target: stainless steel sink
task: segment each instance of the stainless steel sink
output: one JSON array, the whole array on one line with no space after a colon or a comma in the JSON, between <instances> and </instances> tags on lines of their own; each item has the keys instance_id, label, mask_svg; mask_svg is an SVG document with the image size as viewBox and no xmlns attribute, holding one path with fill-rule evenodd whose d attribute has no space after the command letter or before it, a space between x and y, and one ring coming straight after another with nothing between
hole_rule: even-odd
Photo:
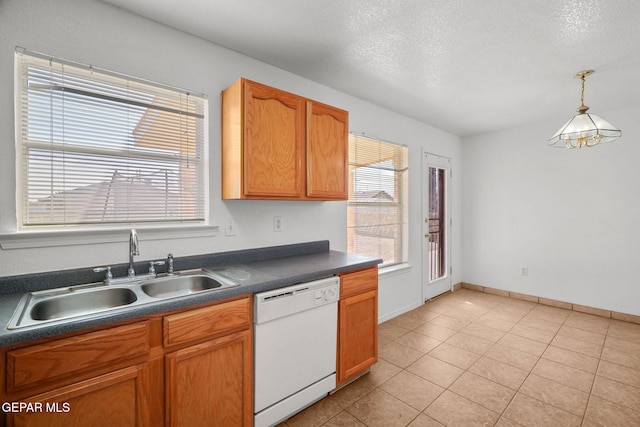
<instances>
[{"instance_id":1,"label":"stainless steel sink","mask_svg":"<svg viewBox=\"0 0 640 427\"><path fill-rule=\"evenodd\" d=\"M194 275L165 277L151 280L142 284L141 289L147 295L154 298L169 298L187 295L197 293L208 290L226 288L238 285L237 284L221 279L214 278L208 275L200 274L192 274Z\"/></svg>"},{"instance_id":2,"label":"stainless steel sink","mask_svg":"<svg viewBox=\"0 0 640 427\"><path fill-rule=\"evenodd\" d=\"M127 305L134 303L137 299L135 292L130 289L124 288L103 288L105 289L94 290L77 293L71 293L54 297L35 303L30 310L30 319L37 321L42 321L72 317L95 313Z\"/></svg>"},{"instance_id":3,"label":"stainless steel sink","mask_svg":"<svg viewBox=\"0 0 640 427\"><path fill-rule=\"evenodd\" d=\"M105 285L101 283L96 283L29 293L24 295L20 301L6 329L14 329L72 321L81 317L86 318L113 310L155 303L164 299L181 297L208 291L216 291L240 285L210 272L198 269L182 272L178 275L136 280L129 283L116 285Z\"/></svg>"}]
</instances>

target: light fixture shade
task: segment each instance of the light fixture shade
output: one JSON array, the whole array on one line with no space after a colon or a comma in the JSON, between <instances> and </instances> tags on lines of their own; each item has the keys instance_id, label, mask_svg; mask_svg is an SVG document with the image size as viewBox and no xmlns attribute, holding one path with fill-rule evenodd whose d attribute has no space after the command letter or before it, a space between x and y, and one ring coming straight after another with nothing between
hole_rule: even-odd
<instances>
[{"instance_id":1,"label":"light fixture shade","mask_svg":"<svg viewBox=\"0 0 640 427\"><path fill-rule=\"evenodd\" d=\"M581 79L581 105L577 108L578 113L562 127L549 141L549 146L574 149L572 148L591 147L603 143L613 141L621 136L621 131L595 114L588 114L589 107L584 104L584 95L585 77L590 75L595 71L591 70L586 70L577 73L575 77Z\"/></svg>"},{"instance_id":2,"label":"light fixture shade","mask_svg":"<svg viewBox=\"0 0 640 427\"><path fill-rule=\"evenodd\" d=\"M594 146L600 143L611 142L621 136L621 131L603 119L594 114L585 113L578 113L564 125L549 141L549 145L561 148L580 148L585 146L589 147Z\"/></svg>"}]
</instances>

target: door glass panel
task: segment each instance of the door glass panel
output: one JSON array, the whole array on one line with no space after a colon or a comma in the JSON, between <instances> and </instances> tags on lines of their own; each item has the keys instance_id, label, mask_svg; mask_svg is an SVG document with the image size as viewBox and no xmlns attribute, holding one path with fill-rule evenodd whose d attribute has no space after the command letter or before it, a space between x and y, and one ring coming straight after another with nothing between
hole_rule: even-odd
<instances>
[{"instance_id":1,"label":"door glass panel","mask_svg":"<svg viewBox=\"0 0 640 427\"><path fill-rule=\"evenodd\" d=\"M429 232L429 247L428 251L429 261L429 280L433 281L446 276L446 251L445 249L446 237L445 186L446 170L441 168L433 167L429 167L429 214L428 218Z\"/></svg>"}]
</instances>

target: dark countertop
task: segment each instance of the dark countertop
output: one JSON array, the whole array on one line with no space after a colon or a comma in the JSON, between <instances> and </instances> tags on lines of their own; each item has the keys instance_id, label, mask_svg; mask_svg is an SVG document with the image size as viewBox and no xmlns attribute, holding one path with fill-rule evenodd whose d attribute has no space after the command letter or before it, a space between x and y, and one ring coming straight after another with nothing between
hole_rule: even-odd
<instances>
[{"instance_id":1,"label":"dark countertop","mask_svg":"<svg viewBox=\"0 0 640 427\"><path fill-rule=\"evenodd\" d=\"M330 250L328 241L306 243L195 256L174 259L176 271L198 268L207 268L240 284L235 287L162 300L132 307L124 307L63 322L11 330L5 328L23 295L28 292L100 281L101 277L92 272L90 268L0 278L0 347L58 335L144 316L178 309L237 296L256 293L331 276L340 273L377 265L381 260L369 257ZM125 276L126 264L113 267L114 277ZM148 262L135 263L139 275L148 266Z\"/></svg>"}]
</instances>

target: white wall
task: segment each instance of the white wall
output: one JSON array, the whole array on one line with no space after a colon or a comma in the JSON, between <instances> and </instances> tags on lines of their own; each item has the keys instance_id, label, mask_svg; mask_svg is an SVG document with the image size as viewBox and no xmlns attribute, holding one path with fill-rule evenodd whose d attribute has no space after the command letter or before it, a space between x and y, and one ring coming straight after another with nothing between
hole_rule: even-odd
<instances>
[{"instance_id":1,"label":"white wall","mask_svg":"<svg viewBox=\"0 0 640 427\"><path fill-rule=\"evenodd\" d=\"M241 76L349 110L351 130L410 146L410 261L412 268L381 279L380 294L380 317L386 318L420 303L420 155L422 148L451 157L459 163L461 143L459 138L292 74L97 1L79 0L4 0L0 2L0 184L0 233L15 232L15 157L13 95L13 55L16 46L99 67L208 94L210 105L210 179L212 223L222 225L231 217L237 222L237 236L227 238L222 231L214 237L141 242L141 259L163 258L170 251L179 256L329 239L332 249L346 250L346 208L343 202L222 201L220 194L220 91ZM112 243L31 249L0 250L0 276L127 262L127 247L125 243ZM453 193L454 223L460 214L460 180ZM453 269L461 265L459 234L454 242ZM284 229L281 233L273 233L273 215L282 215ZM461 267L453 276L453 283L461 281Z\"/></svg>"},{"instance_id":2,"label":"white wall","mask_svg":"<svg viewBox=\"0 0 640 427\"><path fill-rule=\"evenodd\" d=\"M622 138L609 144L577 150L549 148L546 141L573 113L567 110L567 117L559 117L556 122L464 138L462 151L464 220L462 241L464 265L463 280L469 283L631 314L640 315L640 168L638 164L640 156L638 108L596 113L623 130ZM528 266L528 277L520 276L520 267Z\"/></svg>"}]
</instances>

